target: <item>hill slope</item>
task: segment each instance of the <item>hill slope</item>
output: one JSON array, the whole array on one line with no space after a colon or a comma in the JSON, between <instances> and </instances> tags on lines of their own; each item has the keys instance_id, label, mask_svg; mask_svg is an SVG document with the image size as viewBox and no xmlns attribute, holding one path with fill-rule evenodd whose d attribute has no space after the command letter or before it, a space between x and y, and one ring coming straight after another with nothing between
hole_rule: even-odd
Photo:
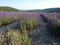
<instances>
[{"instance_id":1,"label":"hill slope","mask_svg":"<svg viewBox=\"0 0 60 45\"><path fill-rule=\"evenodd\" d=\"M10 7L0 7L0 11L20 11L20 10Z\"/></svg>"},{"instance_id":2,"label":"hill slope","mask_svg":"<svg viewBox=\"0 0 60 45\"><path fill-rule=\"evenodd\" d=\"M60 8L48 8L50 9L45 9L41 11L43 12L55 12L60 13Z\"/></svg>"},{"instance_id":3,"label":"hill slope","mask_svg":"<svg viewBox=\"0 0 60 45\"><path fill-rule=\"evenodd\" d=\"M0 11L12 11L16 12L14 11L19 12L43 12L52 13L57 12L55 13L60 13L60 8L53 8L41 9L29 10L21 10L14 8L5 6L1 7L3 6L0 6Z\"/></svg>"},{"instance_id":4,"label":"hill slope","mask_svg":"<svg viewBox=\"0 0 60 45\"><path fill-rule=\"evenodd\" d=\"M26 11L28 12L42 12L53 13L53 12L60 13L60 8L50 8L46 9L41 9L31 10Z\"/></svg>"}]
</instances>

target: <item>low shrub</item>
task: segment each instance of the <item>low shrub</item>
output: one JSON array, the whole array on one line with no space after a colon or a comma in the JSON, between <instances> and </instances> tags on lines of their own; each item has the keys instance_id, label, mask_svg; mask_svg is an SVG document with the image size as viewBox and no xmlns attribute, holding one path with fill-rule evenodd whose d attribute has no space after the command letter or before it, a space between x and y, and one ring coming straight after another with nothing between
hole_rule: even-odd
<instances>
[{"instance_id":1,"label":"low shrub","mask_svg":"<svg viewBox=\"0 0 60 45\"><path fill-rule=\"evenodd\" d=\"M18 31L12 31L14 30L8 32L8 37L10 41L10 44L13 45L31 45L31 41L28 37L27 30L23 30L23 34L22 34Z\"/></svg>"},{"instance_id":2,"label":"low shrub","mask_svg":"<svg viewBox=\"0 0 60 45\"><path fill-rule=\"evenodd\" d=\"M24 21L22 20L20 23L20 30L26 29L27 30L33 30L37 28L38 26L38 22L36 20L30 19L28 19Z\"/></svg>"},{"instance_id":3,"label":"low shrub","mask_svg":"<svg viewBox=\"0 0 60 45\"><path fill-rule=\"evenodd\" d=\"M54 30L56 34L59 34L60 32L60 21L58 21L53 25L52 26L52 30Z\"/></svg>"},{"instance_id":4,"label":"low shrub","mask_svg":"<svg viewBox=\"0 0 60 45\"><path fill-rule=\"evenodd\" d=\"M12 23L14 21L12 17L8 17L4 18L4 23L2 24L6 25Z\"/></svg>"},{"instance_id":5,"label":"low shrub","mask_svg":"<svg viewBox=\"0 0 60 45\"><path fill-rule=\"evenodd\" d=\"M20 30L11 30L5 33L0 34L0 45L32 45L32 44L31 40L28 36L27 30L23 30L22 29L23 33L20 33Z\"/></svg>"},{"instance_id":6,"label":"low shrub","mask_svg":"<svg viewBox=\"0 0 60 45\"><path fill-rule=\"evenodd\" d=\"M6 17L2 19L0 19L0 27L5 26L15 21L13 18L8 16L9 17Z\"/></svg>"},{"instance_id":7,"label":"low shrub","mask_svg":"<svg viewBox=\"0 0 60 45\"><path fill-rule=\"evenodd\" d=\"M23 18L23 16L17 15L16 17L15 15L15 20L18 20Z\"/></svg>"},{"instance_id":8,"label":"low shrub","mask_svg":"<svg viewBox=\"0 0 60 45\"><path fill-rule=\"evenodd\" d=\"M38 26L38 22L37 21L32 19L28 19L25 23L26 24L26 28L27 30L36 29Z\"/></svg>"},{"instance_id":9,"label":"low shrub","mask_svg":"<svg viewBox=\"0 0 60 45\"><path fill-rule=\"evenodd\" d=\"M0 33L0 45L7 45L7 41L6 43L7 39L5 33Z\"/></svg>"},{"instance_id":10,"label":"low shrub","mask_svg":"<svg viewBox=\"0 0 60 45\"><path fill-rule=\"evenodd\" d=\"M0 19L0 28L3 24L3 19Z\"/></svg>"}]
</instances>

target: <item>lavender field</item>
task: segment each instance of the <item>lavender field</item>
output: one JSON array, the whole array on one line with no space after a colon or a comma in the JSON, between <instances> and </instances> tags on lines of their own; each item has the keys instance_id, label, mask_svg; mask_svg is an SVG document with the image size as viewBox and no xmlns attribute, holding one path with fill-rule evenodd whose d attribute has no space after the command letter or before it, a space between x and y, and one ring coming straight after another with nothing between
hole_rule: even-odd
<instances>
[{"instance_id":1,"label":"lavender field","mask_svg":"<svg viewBox=\"0 0 60 45\"><path fill-rule=\"evenodd\" d=\"M60 43L60 13L48 13L34 12L6 12L0 11L0 45L59 45Z\"/></svg>"}]
</instances>

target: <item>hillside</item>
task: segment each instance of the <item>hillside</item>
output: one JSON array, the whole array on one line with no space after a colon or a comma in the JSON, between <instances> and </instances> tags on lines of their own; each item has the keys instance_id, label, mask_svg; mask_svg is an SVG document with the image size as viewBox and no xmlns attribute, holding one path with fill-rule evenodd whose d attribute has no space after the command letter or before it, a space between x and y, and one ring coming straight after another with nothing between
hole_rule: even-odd
<instances>
[{"instance_id":1,"label":"hillside","mask_svg":"<svg viewBox=\"0 0 60 45\"><path fill-rule=\"evenodd\" d=\"M22 10L11 7L5 6L1 7L3 6L0 6L0 11L12 11L16 12L14 11L19 12L43 12L52 13L57 12L55 13L60 13L60 8L50 8L44 9L40 9L28 10Z\"/></svg>"},{"instance_id":2,"label":"hillside","mask_svg":"<svg viewBox=\"0 0 60 45\"><path fill-rule=\"evenodd\" d=\"M42 12L53 13L53 12L60 13L60 8L49 8L47 9L41 9L29 10L26 12Z\"/></svg>"},{"instance_id":3,"label":"hillside","mask_svg":"<svg viewBox=\"0 0 60 45\"><path fill-rule=\"evenodd\" d=\"M0 11L20 11L20 10L10 7L0 7Z\"/></svg>"}]
</instances>

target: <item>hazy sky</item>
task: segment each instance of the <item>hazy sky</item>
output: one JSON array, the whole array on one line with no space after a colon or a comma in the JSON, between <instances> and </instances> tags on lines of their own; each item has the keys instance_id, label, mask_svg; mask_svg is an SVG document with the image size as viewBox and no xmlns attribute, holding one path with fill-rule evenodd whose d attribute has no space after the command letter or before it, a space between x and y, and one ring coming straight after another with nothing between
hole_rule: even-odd
<instances>
[{"instance_id":1,"label":"hazy sky","mask_svg":"<svg viewBox=\"0 0 60 45\"><path fill-rule=\"evenodd\" d=\"M24 10L33 9L42 9L55 7L60 7L60 0L0 0L0 6L7 6L14 7L20 9L26 9Z\"/></svg>"}]
</instances>

